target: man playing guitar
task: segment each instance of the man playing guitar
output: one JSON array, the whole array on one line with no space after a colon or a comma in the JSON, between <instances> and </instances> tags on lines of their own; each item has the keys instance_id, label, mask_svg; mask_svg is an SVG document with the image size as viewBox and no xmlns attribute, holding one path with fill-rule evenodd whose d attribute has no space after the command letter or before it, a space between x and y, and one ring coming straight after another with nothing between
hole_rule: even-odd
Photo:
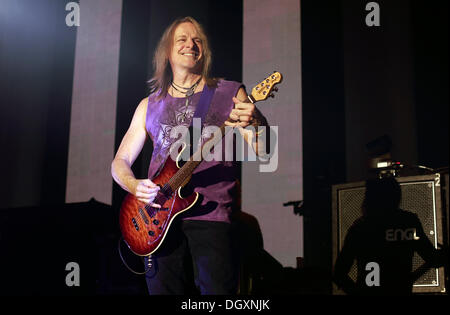
<instances>
[{"instance_id":1,"label":"man playing guitar","mask_svg":"<svg viewBox=\"0 0 450 315\"><path fill-rule=\"evenodd\" d=\"M124 136L112 164L112 176L119 185L140 201L152 207L161 208L161 205L154 202L161 188L151 180L159 173L166 160L170 158L170 147L174 140L170 136L170 131L178 125L189 126L205 86L215 90L203 125L223 125L237 127L244 138L255 151L262 145L263 137L244 127L251 126L267 125L266 120L249 99L243 85L237 82L211 78L208 73L211 65L211 53L207 39L201 25L190 16L175 21L167 28L160 41L154 57L154 77L149 81L151 90L149 97L142 100L137 107L128 130ZM202 161L193 173L190 183L203 198L192 207L174 220L167 236L152 258L151 268L146 273L149 294L184 294L189 286L189 268L193 267L195 284L202 294L235 294L237 290L237 268L231 241L230 219L237 176L237 170L235 161ZM152 141L154 148L147 179L136 179L131 169L147 138L147 133ZM160 223L156 218L153 222L157 227Z\"/></svg>"}]
</instances>

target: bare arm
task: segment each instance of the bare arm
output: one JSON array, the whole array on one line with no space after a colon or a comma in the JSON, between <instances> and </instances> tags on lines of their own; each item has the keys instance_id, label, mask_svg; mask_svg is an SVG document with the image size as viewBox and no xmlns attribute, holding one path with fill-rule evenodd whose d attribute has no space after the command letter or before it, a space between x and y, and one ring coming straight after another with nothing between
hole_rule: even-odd
<instances>
[{"instance_id":1,"label":"bare arm","mask_svg":"<svg viewBox=\"0 0 450 315\"><path fill-rule=\"evenodd\" d=\"M241 87L238 92L236 96L233 100L235 103L235 108L231 111L230 115L230 119L235 121L239 120L239 122L234 122L226 121L225 124L229 126L238 127L244 127L239 129L240 133L244 138L247 143L252 147L257 155L264 154L260 152L259 148L265 148L265 134L268 130L261 134L256 133L249 129L243 129L250 125L253 119L259 119L264 118L255 106L255 105L251 103L246 92L244 88ZM266 128L270 128L267 125Z\"/></svg>"},{"instance_id":2,"label":"bare arm","mask_svg":"<svg viewBox=\"0 0 450 315\"><path fill-rule=\"evenodd\" d=\"M146 140L145 118L146 117L148 97L141 101L136 110L130 124L129 128L123 138L111 166L111 172L114 179L123 189L134 195L140 200L146 203L151 203L160 187L157 186L148 179L136 179L132 171L131 167L140 153Z\"/></svg>"}]
</instances>

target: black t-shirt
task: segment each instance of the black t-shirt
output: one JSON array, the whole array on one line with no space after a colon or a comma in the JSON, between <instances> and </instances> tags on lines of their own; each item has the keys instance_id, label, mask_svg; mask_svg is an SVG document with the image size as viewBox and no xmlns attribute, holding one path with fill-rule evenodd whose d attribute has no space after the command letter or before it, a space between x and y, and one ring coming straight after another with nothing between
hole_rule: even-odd
<instances>
[{"instance_id":1,"label":"black t-shirt","mask_svg":"<svg viewBox=\"0 0 450 315\"><path fill-rule=\"evenodd\" d=\"M335 264L335 280L338 285L344 286L349 284L345 280L355 258L357 262L358 275L355 289L360 293L377 294L410 294L413 282L412 276L412 258L415 251L426 261L434 265L437 258L436 251L431 242L425 234L421 223L416 214L398 209L375 217L365 216L357 219L349 229L342 249ZM378 272L378 282L367 282L368 273L373 271ZM376 269L373 264L376 263Z\"/></svg>"}]
</instances>

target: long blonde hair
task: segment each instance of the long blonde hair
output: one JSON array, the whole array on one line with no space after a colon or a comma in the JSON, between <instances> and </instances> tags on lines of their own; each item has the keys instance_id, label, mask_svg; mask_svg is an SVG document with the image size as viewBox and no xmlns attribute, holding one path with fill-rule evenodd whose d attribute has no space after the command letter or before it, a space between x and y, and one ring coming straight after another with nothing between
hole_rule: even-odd
<instances>
[{"instance_id":1,"label":"long blonde hair","mask_svg":"<svg viewBox=\"0 0 450 315\"><path fill-rule=\"evenodd\" d=\"M159 42L153 57L153 67L154 73L152 78L148 81L150 90L150 94L156 92L161 91L157 98L160 99L165 97L171 84L173 77L171 66L169 62L169 58L173 45L173 40L175 31L178 25L187 22L192 23L196 29L202 42L203 53L202 62L202 76L208 86L216 86L218 80L209 77L212 60L212 54L209 46L209 42L206 34L202 26L193 18L188 16L175 20L164 32Z\"/></svg>"}]
</instances>

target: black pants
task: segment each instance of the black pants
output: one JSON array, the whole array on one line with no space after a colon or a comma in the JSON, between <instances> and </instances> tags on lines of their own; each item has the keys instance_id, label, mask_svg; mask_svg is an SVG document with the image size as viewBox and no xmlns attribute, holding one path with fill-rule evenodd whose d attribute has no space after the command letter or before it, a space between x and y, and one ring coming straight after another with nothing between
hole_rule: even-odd
<instances>
[{"instance_id":1,"label":"black pants","mask_svg":"<svg viewBox=\"0 0 450 315\"><path fill-rule=\"evenodd\" d=\"M238 275L237 260L233 250L232 242L231 223L188 220L183 221L175 219L170 228L163 243L157 251L151 256L152 266L146 274L146 278L149 294L154 295L173 294L177 295L190 294L197 292L208 295L227 294L236 294L238 283ZM145 264L149 260L145 258Z\"/></svg>"}]
</instances>

